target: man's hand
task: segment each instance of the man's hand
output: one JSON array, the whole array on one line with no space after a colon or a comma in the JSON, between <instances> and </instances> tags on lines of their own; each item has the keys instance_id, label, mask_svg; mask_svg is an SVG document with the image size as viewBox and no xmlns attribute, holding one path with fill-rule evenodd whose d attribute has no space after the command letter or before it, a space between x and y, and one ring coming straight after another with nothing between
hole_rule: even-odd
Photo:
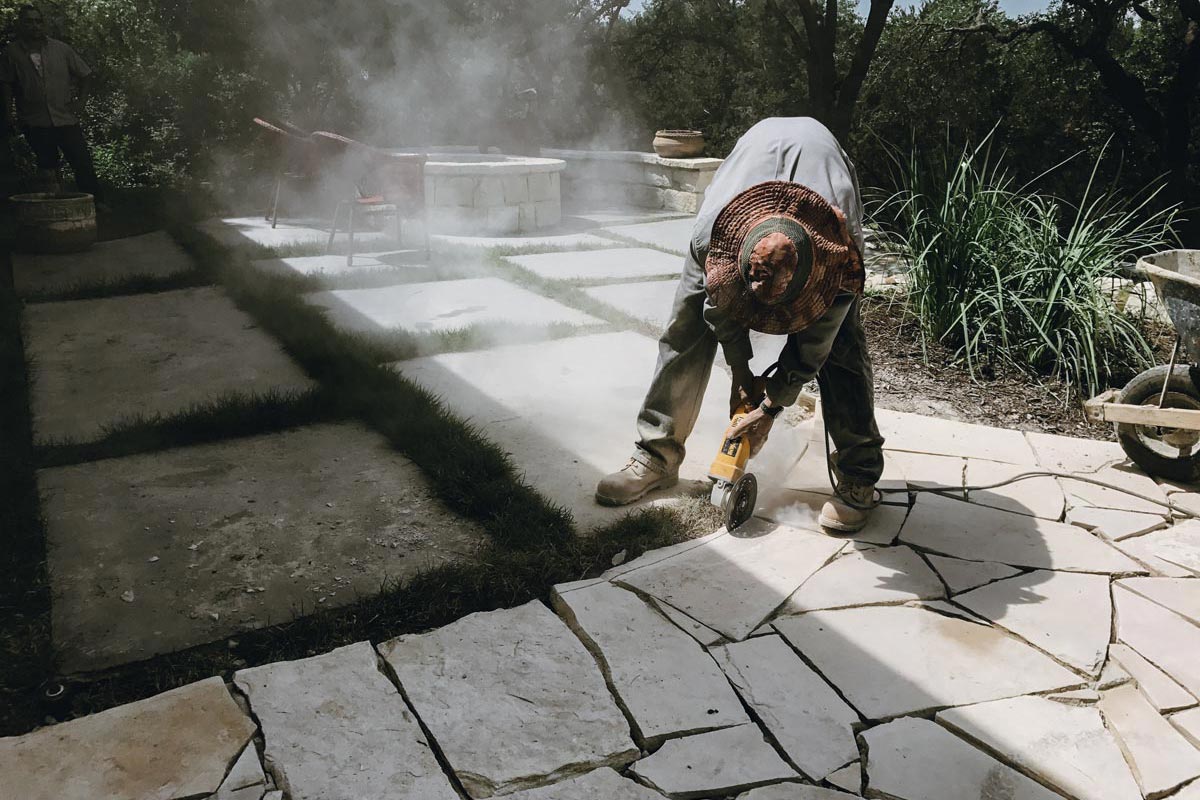
<instances>
[{"instance_id":1,"label":"man's hand","mask_svg":"<svg viewBox=\"0 0 1200 800\"><path fill-rule=\"evenodd\" d=\"M748 364L733 367L733 377L730 398L730 417L734 415L739 407L748 403L758 405L765 395L766 380L762 378L756 378Z\"/></svg>"},{"instance_id":2,"label":"man's hand","mask_svg":"<svg viewBox=\"0 0 1200 800\"><path fill-rule=\"evenodd\" d=\"M739 424L728 429L726 433L726 438L744 436L751 448L751 457L756 456L767 440L775 419L766 414L761 407L757 407L743 418Z\"/></svg>"}]
</instances>

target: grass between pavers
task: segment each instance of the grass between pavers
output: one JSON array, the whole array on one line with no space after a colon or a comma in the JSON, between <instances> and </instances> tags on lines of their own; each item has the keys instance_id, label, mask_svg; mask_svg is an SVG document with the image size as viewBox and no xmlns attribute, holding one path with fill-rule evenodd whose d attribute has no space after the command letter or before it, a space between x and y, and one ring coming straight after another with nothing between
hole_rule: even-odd
<instances>
[{"instance_id":1,"label":"grass between pavers","mask_svg":"<svg viewBox=\"0 0 1200 800\"><path fill-rule=\"evenodd\" d=\"M399 329L374 333L351 333L345 335L378 363L407 360L440 354L492 348L498 346L538 343L573 337L585 333L590 334L611 332L615 329L609 325L580 325L568 323L555 323L545 326L510 323L490 323L473 325L447 330L415 334Z\"/></svg>"},{"instance_id":2,"label":"grass between pavers","mask_svg":"<svg viewBox=\"0 0 1200 800\"><path fill-rule=\"evenodd\" d=\"M611 239L616 247L632 247L658 250L662 252L681 257L686 256L688 247L685 242L685 246L677 249L668 248L657 244L643 241L605 229L601 232L597 230L596 235L605 238Z\"/></svg>"}]
</instances>

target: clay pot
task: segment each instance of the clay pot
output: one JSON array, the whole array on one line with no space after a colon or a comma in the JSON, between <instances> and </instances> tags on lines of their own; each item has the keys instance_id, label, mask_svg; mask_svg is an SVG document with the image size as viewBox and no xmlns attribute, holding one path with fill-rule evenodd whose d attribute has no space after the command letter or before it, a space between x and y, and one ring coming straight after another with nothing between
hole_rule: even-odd
<instances>
[{"instance_id":1,"label":"clay pot","mask_svg":"<svg viewBox=\"0 0 1200 800\"><path fill-rule=\"evenodd\" d=\"M705 142L703 132L692 130L658 130L653 141L654 152L661 157L674 158L692 158L700 156L703 152Z\"/></svg>"}]
</instances>

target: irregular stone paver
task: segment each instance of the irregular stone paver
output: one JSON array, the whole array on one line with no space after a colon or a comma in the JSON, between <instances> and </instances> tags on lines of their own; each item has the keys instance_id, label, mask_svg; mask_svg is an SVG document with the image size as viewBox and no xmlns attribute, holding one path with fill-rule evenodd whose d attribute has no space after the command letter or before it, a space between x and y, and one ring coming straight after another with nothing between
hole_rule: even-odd
<instances>
[{"instance_id":1,"label":"irregular stone paver","mask_svg":"<svg viewBox=\"0 0 1200 800\"><path fill-rule=\"evenodd\" d=\"M264 259L251 262L253 267L267 273L286 276L317 276L336 277L378 273L384 271L395 274L397 280L417 280L431 275L432 269L425 261L425 251L400 250L369 253L356 253L349 265L345 255L327 255Z\"/></svg>"},{"instance_id":2,"label":"irregular stone paver","mask_svg":"<svg viewBox=\"0 0 1200 800\"><path fill-rule=\"evenodd\" d=\"M931 495L923 495L916 502L901 532L900 541L941 554L971 560L992 561L1021 567L1103 573L1132 573L1145 572L1141 566L1099 539L1077 527Z\"/></svg>"},{"instance_id":3,"label":"irregular stone paver","mask_svg":"<svg viewBox=\"0 0 1200 800\"><path fill-rule=\"evenodd\" d=\"M1128 685L1105 692L1099 705L1108 724L1120 741L1142 793L1148 798L1161 797L1185 783L1200 776L1200 751L1194 747L1154 709L1134 686Z\"/></svg>"},{"instance_id":4,"label":"irregular stone paver","mask_svg":"<svg viewBox=\"0 0 1200 800\"><path fill-rule=\"evenodd\" d=\"M1037 477L1023 479L1007 485L981 491L968 491L968 500L986 506L1056 521L1062 518L1065 506L1065 497L1062 489L1053 477ZM1031 470L1029 466L1020 466L967 458L965 481L967 486L991 486L1006 481Z\"/></svg>"},{"instance_id":5,"label":"irregular stone paver","mask_svg":"<svg viewBox=\"0 0 1200 800\"><path fill-rule=\"evenodd\" d=\"M1109 657L1114 660L1132 676L1145 697L1160 713L1189 708L1197 705L1197 700L1189 692L1127 645L1117 643L1110 645Z\"/></svg>"},{"instance_id":6,"label":"irregular stone paver","mask_svg":"<svg viewBox=\"0 0 1200 800\"><path fill-rule=\"evenodd\" d=\"M862 790L863 780L861 763L857 761L827 776L826 781L832 785L844 790L858 797ZM835 792L831 797L825 798L818 796L813 800L839 800L839 796Z\"/></svg>"},{"instance_id":7,"label":"irregular stone paver","mask_svg":"<svg viewBox=\"0 0 1200 800\"><path fill-rule=\"evenodd\" d=\"M213 800L260 800L266 789L266 779L255 745L252 743L247 745L222 783Z\"/></svg>"},{"instance_id":8,"label":"irregular stone paver","mask_svg":"<svg viewBox=\"0 0 1200 800\"><path fill-rule=\"evenodd\" d=\"M1092 473L1104 467L1125 461L1127 457L1120 445L1116 441L1085 439L1029 431L1025 435L1037 457L1037 463L1048 469L1076 473Z\"/></svg>"},{"instance_id":9,"label":"irregular stone paver","mask_svg":"<svg viewBox=\"0 0 1200 800\"><path fill-rule=\"evenodd\" d=\"M601 768L582 776L548 786L504 795L511 800L662 800L663 795L631 780L622 777L611 768Z\"/></svg>"},{"instance_id":10,"label":"irregular stone paver","mask_svg":"<svg viewBox=\"0 0 1200 800\"><path fill-rule=\"evenodd\" d=\"M814 610L939 598L945 597L945 588L937 576L915 551L902 546L893 548L876 548L846 553L820 570L803 584L787 601L781 612L790 614Z\"/></svg>"},{"instance_id":11,"label":"irregular stone paver","mask_svg":"<svg viewBox=\"0 0 1200 800\"><path fill-rule=\"evenodd\" d=\"M28 305L24 310L26 352L33 363L31 399L36 442L43 444L62 439L96 439L107 427L133 415L172 414L231 393L303 390L314 385L272 339L218 289L199 288L153 294Z\"/></svg>"},{"instance_id":12,"label":"irregular stone paver","mask_svg":"<svg viewBox=\"0 0 1200 800\"><path fill-rule=\"evenodd\" d=\"M982 620L970 612L950 602L942 600L930 600L926 601L917 601L913 603L907 604L911 607L928 609L949 616L960 618L969 622L977 624L985 625L986 621Z\"/></svg>"},{"instance_id":13,"label":"irregular stone paver","mask_svg":"<svg viewBox=\"0 0 1200 800\"><path fill-rule=\"evenodd\" d=\"M255 247L280 248L303 247L323 250L329 237L329 220L305 219L279 220L275 228L271 228L271 222L260 217L233 217L229 218L207 220L197 225L198 229L226 247L236 248ZM355 233L356 249L379 249L380 244L389 240L391 234L378 231L363 230ZM342 229L335 238L335 246L340 249L345 247L348 240L348 233Z\"/></svg>"},{"instance_id":14,"label":"irregular stone paver","mask_svg":"<svg viewBox=\"0 0 1200 800\"><path fill-rule=\"evenodd\" d=\"M1040 570L1002 580L957 596L955 602L1014 633L1063 662L1094 678L1098 676L1105 660L1112 624L1112 612L1108 576Z\"/></svg>"},{"instance_id":15,"label":"irregular stone paver","mask_svg":"<svg viewBox=\"0 0 1200 800\"><path fill-rule=\"evenodd\" d=\"M876 417L888 448L892 450L948 456L967 457L1024 465L1036 463L1033 453L1021 432L882 409L876 409Z\"/></svg>"},{"instance_id":16,"label":"irregular stone paver","mask_svg":"<svg viewBox=\"0 0 1200 800\"><path fill-rule=\"evenodd\" d=\"M843 541L793 528L756 522L744 525L735 536L723 537L664 561L626 573L618 578L618 582L668 603L735 642L744 639L769 616L810 576L845 546Z\"/></svg>"},{"instance_id":17,"label":"irregular stone paver","mask_svg":"<svg viewBox=\"0 0 1200 800\"><path fill-rule=\"evenodd\" d=\"M1067 512L1067 522L1085 528L1110 541L1119 541L1167 526L1167 519L1160 515L1083 506L1078 506Z\"/></svg>"},{"instance_id":18,"label":"irregular stone paver","mask_svg":"<svg viewBox=\"0 0 1200 800\"><path fill-rule=\"evenodd\" d=\"M819 516L822 507L831 495L791 490L772 486L763 482L759 487L759 493L755 513L758 517L805 530L820 531ZM908 513L908 508L887 505L878 507L872 514L866 526L859 532L841 535L841 538L858 542L885 545L891 544L899 534Z\"/></svg>"},{"instance_id":19,"label":"irregular stone paver","mask_svg":"<svg viewBox=\"0 0 1200 800\"><path fill-rule=\"evenodd\" d=\"M177 800L216 793L231 765L251 740L256 725L239 709L220 677L214 677L143 700L15 737L0 738L0 775L4 776L4 796L24 800L141 800L148 797Z\"/></svg>"},{"instance_id":20,"label":"irregular stone paver","mask_svg":"<svg viewBox=\"0 0 1200 800\"><path fill-rule=\"evenodd\" d=\"M1105 727L1101 714L1093 707L1072 706L1038 697L1021 697L950 709L937 713L937 720L971 740L981 743L991 752L1071 797L1092 800L1141 800L1142 795L1114 737Z\"/></svg>"},{"instance_id":21,"label":"irregular stone paver","mask_svg":"<svg viewBox=\"0 0 1200 800\"><path fill-rule=\"evenodd\" d=\"M1166 529L1152 532L1128 542L1129 546L1137 548L1186 571L1192 575L1200 578L1200 520L1186 520Z\"/></svg>"},{"instance_id":22,"label":"irregular stone paver","mask_svg":"<svg viewBox=\"0 0 1200 800\"><path fill-rule=\"evenodd\" d=\"M944 489L961 499L965 497L963 490L964 482L965 463L964 459L956 457L903 452L893 452L891 456L897 463L904 476L909 487L920 488L935 488Z\"/></svg>"},{"instance_id":23,"label":"irregular stone paver","mask_svg":"<svg viewBox=\"0 0 1200 800\"><path fill-rule=\"evenodd\" d=\"M379 288L335 290L306 295L307 302L325 310L336 328L355 333L380 333L397 330L419 333L455 330L474 325L497 325L548 326L557 324L586 326L602 324L600 320L497 278L473 278L469 279L404 284Z\"/></svg>"},{"instance_id":24,"label":"irregular stone paver","mask_svg":"<svg viewBox=\"0 0 1200 800\"><path fill-rule=\"evenodd\" d=\"M1147 570L1157 576L1191 579L1197 577L1196 573L1177 564L1159 557L1157 554L1160 550L1160 541L1153 537L1157 534L1164 534L1169 533L1171 529L1166 529L1139 536L1132 537L1121 541L1113 542L1113 546L1122 552L1146 566Z\"/></svg>"},{"instance_id":25,"label":"irregular stone paver","mask_svg":"<svg viewBox=\"0 0 1200 800\"><path fill-rule=\"evenodd\" d=\"M1168 719L1175 728L1195 747L1200 748L1200 708L1194 708L1171 715Z\"/></svg>"},{"instance_id":26,"label":"irregular stone paver","mask_svg":"<svg viewBox=\"0 0 1200 800\"><path fill-rule=\"evenodd\" d=\"M1020 570L1005 564L990 562L968 561L931 554L926 557L944 581L952 594L958 594L998 580L1018 574Z\"/></svg>"},{"instance_id":27,"label":"irregular stone paver","mask_svg":"<svg viewBox=\"0 0 1200 800\"><path fill-rule=\"evenodd\" d=\"M737 800L846 800L853 795L820 787L791 783L777 785L759 788L738 796Z\"/></svg>"},{"instance_id":28,"label":"irregular stone paver","mask_svg":"<svg viewBox=\"0 0 1200 800\"><path fill-rule=\"evenodd\" d=\"M600 234L611 234L621 239L636 241L677 255L686 255L690 246L694 221L691 217L631 225L609 227L599 230Z\"/></svg>"},{"instance_id":29,"label":"irregular stone paver","mask_svg":"<svg viewBox=\"0 0 1200 800\"><path fill-rule=\"evenodd\" d=\"M658 347L655 339L630 332L580 336L535 344L500 347L481 352L447 354L397 363L395 369L439 396L453 398L454 412L487 429L488 438L510 453L523 470L525 480L552 501L572 510L579 525L586 527L618 519L631 508L603 508L594 502L595 486L603 476L623 466L634 448L636 417L657 360ZM706 390L704 403L681 472L682 481L707 481L708 468L728 424L728 377L714 373ZM795 432L777 424L768 447L793 448L787 437ZM643 503L671 494L662 491L651 493Z\"/></svg>"},{"instance_id":30,"label":"irregular stone paver","mask_svg":"<svg viewBox=\"0 0 1200 800\"><path fill-rule=\"evenodd\" d=\"M1096 688L1101 690L1110 689L1130 682L1134 679L1120 664L1116 659L1110 658L1103 669L1099 678L1096 683Z\"/></svg>"},{"instance_id":31,"label":"irregular stone paver","mask_svg":"<svg viewBox=\"0 0 1200 800\"><path fill-rule=\"evenodd\" d=\"M657 610L678 627L688 634L704 647L709 647L724 641L724 637L719 633L711 629L668 604L656 598L650 598L650 602Z\"/></svg>"},{"instance_id":32,"label":"irregular stone paver","mask_svg":"<svg viewBox=\"0 0 1200 800\"><path fill-rule=\"evenodd\" d=\"M505 257L505 261L534 273L544 278L558 280L604 280L675 276L681 272L682 262L679 257L655 249L639 248L609 248L604 250L513 256Z\"/></svg>"},{"instance_id":33,"label":"irregular stone paver","mask_svg":"<svg viewBox=\"0 0 1200 800\"><path fill-rule=\"evenodd\" d=\"M1200 580L1185 578L1129 578L1118 581L1118 585L1131 590L1183 616L1200 626Z\"/></svg>"},{"instance_id":34,"label":"irregular stone paver","mask_svg":"<svg viewBox=\"0 0 1200 800\"><path fill-rule=\"evenodd\" d=\"M813 671L779 636L764 636L714 649L713 654L743 698L792 762L810 779L820 781L835 770L858 758L859 754L851 726L859 721L859 717L818 674Z\"/></svg>"},{"instance_id":35,"label":"irregular stone paver","mask_svg":"<svg viewBox=\"0 0 1200 800\"><path fill-rule=\"evenodd\" d=\"M592 656L561 619L535 600L517 608L470 615L431 633L401 636L381 645L381 652L395 672L408 699L437 742L448 762L472 797L485 797L554 783L600 767L624 765L638 756L626 721L613 700Z\"/></svg>"},{"instance_id":36,"label":"irregular stone paver","mask_svg":"<svg viewBox=\"0 0 1200 800\"><path fill-rule=\"evenodd\" d=\"M457 794L441 768L420 727L393 684L380 671L376 652L368 642L360 642L317 656L295 661L274 663L238 671L234 677L262 727L267 762L272 765L292 800L338 797L456 800Z\"/></svg>"},{"instance_id":37,"label":"irregular stone paver","mask_svg":"<svg viewBox=\"0 0 1200 800\"><path fill-rule=\"evenodd\" d=\"M698 798L732 793L766 784L800 778L766 741L757 725L748 724L669 741L653 754L635 763L630 771L645 783L674 798Z\"/></svg>"},{"instance_id":38,"label":"irregular stone paver","mask_svg":"<svg viewBox=\"0 0 1200 800\"><path fill-rule=\"evenodd\" d=\"M665 738L732 726L750 721L737 697L717 665L693 639L629 591L606 583L556 596L554 606L595 655L621 704L633 723L635 736L647 748L656 747Z\"/></svg>"},{"instance_id":39,"label":"irregular stone paver","mask_svg":"<svg viewBox=\"0 0 1200 800\"><path fill-rule=\"evenodd\" d=\"M384 582L408 577L427 567L465 559L486 538L477 526L451 515L436 497L423 473L377 434L357 424L337 424L38 471L46 521L55 644L66 668L89 669L137 660L213 640L229 634L291 619L297 612L345 604L376 594Z\"/></svg>"},{"instance_id":40,"label":"irregular stone paver","mask_svg":"<svg viewBox=\"0 0 1200 800\"><path fill-rule=\"evenodd\" d=\"M1115 467L1106 467L1094 473L1088 473L1086 477L1114 486L1124 487L1134 494L1105 486L1064 478L1059 479L1067 496L1068 503L1073 506L1081 505L1150 514L1166 512L1167 507L1134 495L1136 494L1166 503L1166 495L1155 481L1133 467L1119 465Z\"/></svg>"},{"instance_id":41,"label":"irregular stone paver","mask_svg":"<svg viewBox=\"0 0 1200 800\"><path fill-rule=\"evenodd\" d=\"M37 292L46 292L96 286L133 277L164 278L194 269L194 262L168 233L160 231L153 233L97 243L88 251L70 254L28 254L13 252L12 257L13 285L18 295L24 297Z\"/></svg>"},{"instance_id":42,"label":"irregular stone paver","mask_svg":"<svg viewBox=\"0 0 1200 800\"><path fill-rule=\"evenodd\" d=\"M544 251L593 249L619 246L613 240L588 233L547 233L547 234L523 236L502 236L484 237L435 234L430 237L432 247L439 250L499 250Z\"/></svg>"},{"instance_id":43,"label":"irregular stone paver","mask_svg":"<svg viewBox=\"0 0 1200 800\"><path fill-rule=\"evenodd\" d=\"M918 608L899 606L879 606L863 608L821 611L776 620L774 625L796 649L839 689L844 697L868 719L884 719L904 714L1036 692L1075 688L1083 682L1079 677L1032 648L992 628Z\"/></svg>"},{"instance_id":44,"label":"irregular stone paver","mask_svg":"<svg viewBox=\"0 0 1200 800\"><path fill-rule=\"evenodd\" d=\"M1112 591L1116 607L1117 639L1131 647L1153 664L1165 672L1194 696L1200 697L1200 629L1184 618L1117 585Z\"/></svg>"},{"instance_id":45,"label":"irregular stone paver","mask_svg":"<svg viewBox=\"0 0 1200 800\"><path fill-rule=\"evenodd\" d=\"M1200 781L1195 781L1187 785L1171 796L1171 800L1200 800Z\"/></svg>"},{"instance_id":46,"label":"irregular stone paver","mask_svg":"<svg viewBox=\"0 0 1200 800\"><path fill-rule=\"evenodd\" d=\"M972 797L987 800L1061 800L1060 796L963 741L934 722L922 719L906 718L870 729L862 734L867 743L869 757L866 770L869 782L869 791L900 800L964 800Z\"/></svg>"},{"instance_id":47,"label":"irregular stone paver","mask_svg":"<svg viewBox=\"0 0 1200 800\"><path fill-rule=\"evenodd\" d=\"M1046 695L1047 699L1071 705L1090 705L1099 701L1100 697L1100 692L1096 690L1088 688Z\"/></svg>"}]
</instances>

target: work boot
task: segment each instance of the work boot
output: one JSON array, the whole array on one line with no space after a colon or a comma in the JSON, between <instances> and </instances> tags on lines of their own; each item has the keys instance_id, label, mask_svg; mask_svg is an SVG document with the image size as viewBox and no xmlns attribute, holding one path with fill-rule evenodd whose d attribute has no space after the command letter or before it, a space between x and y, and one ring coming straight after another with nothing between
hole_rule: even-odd
<instances>
[{"instance_id":1,"label":"work boot","mask_svg":"<svg viewBox=\"0 0 1200 800\"><path fill-rule=\"evenodd\" d=\"M825 503L820 513L819 524L823 527L840 533L853 533L862 530L869 520L871 512L881 503L881 495L875 489L874 485L858 484L842 479L838 484L835 496Z\"/></svg>"},{"instance_id":2,"label":"work boot","mask_svg":"<svg viewBox=\"0 0 1200 800\"><path fill-rule=\"evenodd\" d=\"M622 506L636 501L652 490L674 486L678 481L678 470L670 472L656 463L645 463L637 457L631 457L625 466L620 470L604 477L598 484L595 497L599 504L607 506Z\"/></svg>"}]
</instances>

